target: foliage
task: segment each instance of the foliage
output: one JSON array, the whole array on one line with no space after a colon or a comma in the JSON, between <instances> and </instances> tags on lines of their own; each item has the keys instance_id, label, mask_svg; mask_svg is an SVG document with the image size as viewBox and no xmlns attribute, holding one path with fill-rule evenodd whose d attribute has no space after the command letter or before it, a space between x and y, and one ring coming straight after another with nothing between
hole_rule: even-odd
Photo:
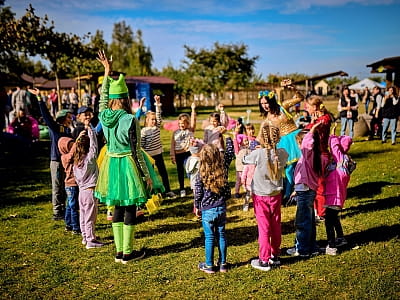
<instances>
[{"instance_id":1,"label":"foliage","mask_svg":"<svg viewBox=\"0 0 400 300\"><path fill-rule=\"evenodd\" d=\"M354 76L352 77L336 77L326 80L331 90L341 86L346 86L351 85L359 81L358 77Z\"/></svg>"},{"instance_id":2,"label":"foliage","mask_svg":"<svg viewBox=\"0 0 400 300\"><path fill-rule=\"evenodd\" d=\"M135 35L130 26L126 25L125 21L114 24L114 27L112 37L112 43L110 44L109 51L113 58L113 66L114 70L125 73L132 76L145 76L152 75L152 71L151 67L153 58L149 47L146 47L143 42L142 36L142 32L138 29Z\"/></svg>"},{"instance_id":3,"label":"foliage","mask_svg":"<svg viewBox=\"0 0 400 300\"><path fill-rule=\"evenodd\" d=\"M237 90L240 88L248 86L253 75L255 62L258 60L258 56L252 57L248 57L247 52L247 46L243 44L220 44L216 41L212 50L204 49L197 50L187 45L184 46L186 58L183 62L184 64L184 69L187 74L186 78L190 78L190 82L193 92L198 94L203 93L208 95L214 93L218 96L222 91Z\"/></svg>"}]
</instances>

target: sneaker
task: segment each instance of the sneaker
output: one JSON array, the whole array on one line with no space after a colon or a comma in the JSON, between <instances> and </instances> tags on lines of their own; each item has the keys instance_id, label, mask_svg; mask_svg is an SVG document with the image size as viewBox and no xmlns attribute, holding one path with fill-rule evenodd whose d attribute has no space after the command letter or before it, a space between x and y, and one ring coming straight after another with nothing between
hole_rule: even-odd
<instances>
[{"instance_id":1,"label":"sneaker","mask_svg":"<svg viewBox=\"0 0 400 300\"><path fill-rule=\"evenodd\" d=\"M86 244L86 249L98 248L104 246L104 244L96 240L92 241L88 241Z\"/></svg>"},{"instance_id":2,"label":"sneaker","mask_svg":"<svg viewBox=\"0 0 400 300\"><path fill-rule=\"evenodd\" d=\"M337 255L337 248L330 248L328 245L326 248L325 254L328 255Z\"/></svg>"},{"instance_id":3,"label":"sneaker","mask_svg":"<svg viewBox=\"0 0 400 300\"><path fill-rule=\"evenodd\" d=\"M180 196L181 198L186 197L186 191L185 190L181 190L180 192Z\"/></svg>"},{"instance_id":4,"label":"sneaker","mask_svg":"<svg viewBox=\"0 0 400 300\"><path fill-rule=\"evenodd\" d=\"M249 210L249 204L244 204L243 207L243 211L246 212Z\"/></svg>"},{"instance_id":5,"label":"sneaker","mask_svg":"<svg viewBox=\"0 0 400 300\"><path fill-rule=\"evenodd\" d=\"M119 263L117 262L122 262L123 254L123 252L117 252L116 256L115 257L115 262Z\"/></svg>"},{"instance_id":6,"label":"sneaker","mask_svg":"<svg viewBox=\"0 0 400 300\"><path fill-rule=\"evenodd\" d=\"M83 238L81 243L83 244L81 245L86 245L87 243L86 238Z\"/></svg>"},{"instance_id":7,"label":"sneaker","mask_svg":"<svg viewBox=\"0 0 400 300\"><path fill-rule=\"evenodd\" d=\"M127 264L129 261L133 261L141 259L145 256L145 251L142 249L138 251L133 250L130 254L123 254L122 261L123 264Z\"/></svg>"},{"instance_id":8,"label":"sneaker","mask_svg":"<svg viewBox=\"0 0 400 300\"><path fill-rule=\"evenodd\" d=\"M72 230L72 234L75 235L81 235L82 233L80 229L76 230Z\"/></svg>"},{"instance_id":9,"label":"sneaker","mask_svg":"<svg viewBox=\"0 0 400 300\"><path fill-rule=\"evenodd\" d=\"M320 223L325 221L325 218L321 216L316 216L315 219L316 223Z\"/></svg>"},{"instance_id":10,"label":"sneaker","mask_svg":"<svg viewBox=\"0 0 400 300\"><path fill-rule=\"evenodd\" d=\"M348 243L346 239L343 237L339 237L338 239L337 237L335 241L336 247L340 247L346 245Z\"/></svg>"},{"instance_id":11,"label":"sneaker","mask_svg":"<svg viewBox=\"0 0 400 300\"><path fill-rule=\"evenodd\" d=\"M211 274L215 273L214 268L213 270L213 266L207 266L205 262L201 262L203 263L199 263L198 267L199 269L200 270L206 273Z\"/></svg>"},{"instance_id":12,"label":"sneaker","mask_svg":"<svg viewBox=\"0 0 400 300\"><path fill-rule=\"evenodd\" d=\"M170 191L171 192L168 192L165 194L167 198L176 198L177 196L174 192Z\"/></svg>"},{"instance_id":13,"label":"sneaker","mask_svg":"<svg viewBox=\"0 0 400 300\"><path fill-rule=\"evenodd\" d=\"M251 262L251 266L256 269L263 271L270 271L271 269L271 264L270 266L269 262L264 262L258 259L253 259Z\"/></svg>"},{"instance_id":14,"label":"sneaker","mask_svg":"<svg viewBox=\"0 0 400 300\"><path fill-rule=\"evenodd\" d=\"M301 254L297 251L295 247L287 249L286 253L289 255L296 257L309 257L309 255L307 254Z\"/></svg>"},{"instance_id":15,"label":"sneaker","mask_svg":"<svg viewBox=\"0 0 400 300\"><path fill-rule=\"evenodd\" d=\"M112 221L113 219L113 212L110 210L108 210L107 213L107 221Z\"/></svg>"},{"instance_id":16,"label":"sneaker","mask_svg":"<svg viewBox=\"0 0 400 300\"><path fill-rule=\"evenodd\" d=\"M72 226L67 226L69 225L65 226L65 229L63 229L67 232L69 232L73 230Z\"/></svg>"},{"instance_id":17,"label":"sneaker","mask_svg":"<svg viewBox=\"0 0 400 300\"><path fill-rule=\"evenodd\" d=\"M221 273L225 273L228 272L228 264L226 263L222 264L219 265L219 270Z\"/></svg>"},{"instance_id":18,"label":"sneaker","mask_svg":"<svg viewBox=\"0 0 400 300\"><path fill-rule=\"evenodd\" d=\"M270 261L268 261L271 266L279 266L281 263L278 256L270 256L272 257L268 260Z\"/></svg>"}]
</instances>

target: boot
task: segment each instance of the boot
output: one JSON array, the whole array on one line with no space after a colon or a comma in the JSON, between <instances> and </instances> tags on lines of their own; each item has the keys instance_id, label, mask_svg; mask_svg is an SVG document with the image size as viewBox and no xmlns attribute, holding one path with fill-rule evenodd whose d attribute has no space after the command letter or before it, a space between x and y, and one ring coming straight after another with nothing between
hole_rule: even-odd
<instances>
[{"instance_id":1,"label":"boot","mask_svg":"<svg viewBox=\"0 0 400 300\"><path fill-rule=\"evenodd\" d=\"M121 262L122 258L123 250L123 222L114 222L116 223L112 223L113 232L114 236L114 241L116 248L116 254L115 261L117 262Z\"/></svg>"}]
</instances>

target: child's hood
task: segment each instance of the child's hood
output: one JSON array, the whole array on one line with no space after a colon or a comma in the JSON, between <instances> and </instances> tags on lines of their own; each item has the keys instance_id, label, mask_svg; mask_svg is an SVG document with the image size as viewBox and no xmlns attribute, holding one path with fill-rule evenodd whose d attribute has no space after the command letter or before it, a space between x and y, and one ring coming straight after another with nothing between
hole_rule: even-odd
<instances>
[{"instance_id":1,"label":"child's hood","mask_svg":"<svg viewBox=\"0 0 400 300\"><path fill-rule=\"evenodd\" d=\"M75 141L71 138L67 137L61 137L58 142L58 146L59 150L62 155L64 154L68 154L72 146L73 145L69 143Z\"/></svg>"},{"instance_id":2,"label":"child's hood","mask_svg":"<svg viewBox=\"0 0 400 300\"><path fill-rule=\"evenodd\" d=\"M348 136L342 136L339 138L339 142L344 152L347 153L349 150L351 146L352 142L352 138Z\"/></svg>"},{"instance_id":3,"label":"child's hood","mask_svg":"<svg viewBox=\"0 0 400 300\"><path fill-rule=\"evenodd\" d=\"M102 113L102 121L103 125L109 128L113 128L118 122L121 117L125 114L127 114L128 113L124 110L122 109L116 110L108 109L103 112Z\"/></svg>"}]
</instances>

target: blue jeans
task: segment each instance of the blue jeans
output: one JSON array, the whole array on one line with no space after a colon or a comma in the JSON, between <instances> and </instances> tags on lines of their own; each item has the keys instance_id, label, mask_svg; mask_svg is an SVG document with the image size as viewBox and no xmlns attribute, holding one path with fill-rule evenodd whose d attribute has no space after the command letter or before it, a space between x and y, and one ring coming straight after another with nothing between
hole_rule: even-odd
<instances>
[{"instance_id":1,"label":"blue jeans","mask_svg":"<svg viewBox=\"0 0 400 300\"><path fill-rule=\"evenodd\" d=\"M391 132L391 139L392 143L395 143L396 139L396 135L397 119L395 118L391 119L385 118L383 118L382 135L382 141L386 141L387 135L387 130L389 127L390 124Z\"/></svg>"},{"instance_id":2,"label":"blue jeans","mask_svg":"<svg viewBox=\"0 0 400 300\"><path fill-rule=\"evenodd\" d=\"M352 139L354 135L354 120L352 119L341 117L341 129L340 134L341 136L345 135L346 131L347 124L349 127L349 135Z\"/></svg>"},{"instance_id":3,"label":"blue jeans","mask_svg":"<svg viewBox=\"0 0 400 300\"><path fill-rule=\"evenodd\" d=\"M205 252L206 260L205 262L207 266L214 266L214 245L216 239L218 242L219 258L218 262L221 264L226 264L227 244L225 233L226 215L226 207L220 206L202 211L202 222L205 238Z\"/></svg>"},{"instance_id":4,"label":"blue jeans","mask_svg":"<svg viewBox=\"0 0 400 300\"><path fill-rule=\"evenodd\" d=\"M65 189L67 196L67 202L65 214L65 220L66 226L72 227L72 230L75 230L79 231L80 230L79 215L79 201L78 203L79 190L78 186L73 186L69 187L65 187Z\"/></svg>"},{"instance_id":5,"label":"blue jeans","mask_svg":"<svg viewBox=\"0 0 400 300\"><path fill-rule=\"evenodd\" d=\"M302 255L310 255L313 251L318 249L316 241L316 227L314 209L314 203L316 192L312 190L306 191L297 191L297 205L295 221L296 233L296 237L295 244L297 252Z\"/></svg>"}]
</instances>

